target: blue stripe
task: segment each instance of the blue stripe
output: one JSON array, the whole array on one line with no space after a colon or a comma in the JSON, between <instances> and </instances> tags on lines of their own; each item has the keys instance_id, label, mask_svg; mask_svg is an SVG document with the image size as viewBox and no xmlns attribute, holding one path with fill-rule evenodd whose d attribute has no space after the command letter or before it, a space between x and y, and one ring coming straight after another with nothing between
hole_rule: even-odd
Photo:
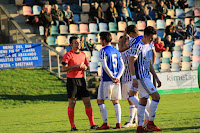
<instances>
[{"instance_id":1,"label":"blue stripe","mask_svg":"<svg viewBox=\"0 0 200 133\"><path fill-rule=\"evenodd\" d=\"M120 103L116 103L114 105L118 104Z\"/></svg>"},{"instance_id":2,"label":"blue stripe","mask_svg":"<svg viewBox=\"0 0 200 133\"><path fill-rule=\"evenodd\" d=\"M138 105L145 106L147 105L141 104Z\"/></svg>"},{"instance_id":3,"label":"blue stripe","mask_svg":"<svg viewBox=\"0 0 200 133\"><path fill-rule=\"evenodd\" d=\"M156 100L152 99L152 101L159 102L159 100Z\"/></svg>"},{"instance_id":4,"label":"blue stripe","mask_svg":"<svg viewBox=\"0 0 200 133\"><path fill-rule=\"evenodd\" d=\"M97 105L100 105L105 104L103 103L99 104Z\"/></svg>"}]
</instances>

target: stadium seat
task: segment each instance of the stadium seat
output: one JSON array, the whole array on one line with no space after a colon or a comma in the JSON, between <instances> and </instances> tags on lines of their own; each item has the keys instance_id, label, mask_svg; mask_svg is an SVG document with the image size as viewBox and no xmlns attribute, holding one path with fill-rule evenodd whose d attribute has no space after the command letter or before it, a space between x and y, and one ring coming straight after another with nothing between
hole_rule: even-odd
<instances>
[{"instance_id":1,"label":"stadium seat","mask_svg":"<svg viewBox=\"0 0 200 133\"><path fill-rule=\"evenodd\" d=\"M70 24L69 26L69 30L71 34L78 34L79 33L78 26L77 24Z\"/></svg>"},{"instance_id":2,"label":"stadium seat","mask_svg":"<svg viewBox=\"0 0 200 133\"><path fill-rule=\"evenodd\" d=\"M176 40L175 42L175 46L183 46L184 44L183 40Z\"/></svg>"},{"instance_id":3,"label":"stadium seat","mask_svg":"<svg viewBox=\"0 0 200 133\"><path fill-rule=\"evenodd\" d=\"M195 17L194 19L194 23L196 27L200 27L200 17Z\"/></svg>"},{"instance_id":4,"label":"stadium seat","mask_svg":"<svg viewBox=\"0 0 200 133\"><path fill-rule=\"evenodd\" d=\"M112 42L118 42L118 38L116 33L111 33L112 38Z\"/></svg>"},{"instance_id":5,"label":"stadium seat","mask_svg":"<svg viewBox=\"0 0 200 133\"><path fill-rule=\"evenodd\" d=\"M172 53L173 57L179 57L180 59L181 55L181 51L173 51Z\"/></svg>"},{"instance_id":6,"label":"stadium seat","mask_svg":"<svg viewBox=\"0 0 200 133\"><path fill-rule=\"evenodd\" d=\"M89 65L89 71L92 72L97 72L98 70L98 63L96 62L90 62Z\"/></svg>"},{"instance_id":7,"label":"stadium seat","mask_svg":"<svg viewBox=\"0 0 200 133\"><path fill-rule=\"evenodd\" d=\"M167 58L171 59L171 52L164 51L163 50L162 55L163 58Z\"/></svg>"},{"instance_id":8,"label":"stadium seat","mask_svg":"<svg viewBox=\"0 0 200 133\"><path fill-rule=\"evenodd\" d=\"M193 49L198 50L200 51L200 45L193 45Z\"/></svg>"},{"instance_id":9,"label":"stadium seat","mask_svg":"<svg viewBox=\"0 0 200 133\"><path fill-rule=\"evenodd\" d=\"M118 23L118 30L121 31L125 31L125 30L127 26L126 22L120 21Z\"/></svg>"},{"instance_id":10,"label":"stadium seat","mask_svg":"<svg viewBox=\"0 0 200 133\"><path fill-rule=\"evenodd\" d=\"M179 57L172 57L172 63L180 63L181 62L181 58Z\"/></svg>"},{"instance_id":11,"label":"stadium seat","mask_svg":"<svg viewBox=\"0 0 200 133\"><path fill-rule=\"evenodd\" d=\"M32 12L32 8L29 6L23 6L23 15L26 16L33 16Z\"/></svg>"},{"instance_id":12,"label":"stadium seat","mask_svg":"<svg viewBox=\"0 0 200 133\"><path fill-rule=\"evenodd\" d=\"M191 56L191 51L183 51L183 56Z\"/></svg>"},{"instance_id":13,"label":"stadium seat","mask_svg":"<svg viewBox=\"0 0 200 133\"><path fill-rule=\"evenodd\" d=\"M156 64L158 64L159 66L160 62L160 57L157 57L155 63Z\"/></svg>"},{"instance_id":14,"label":"stadium seat","mask_svg":"<svg viewBox=\"0 0 200 133\"><path fill-rule=\"evenodd\" d=\"M97 46L96 44L96 49L99 51L103 48L102 45L98 44Z\"/></svg>"},{"instance_id":15,"label":"stadium seat","mask_svg":"<svg viewBox=\"0 0 200 133\"><path fill-rule=\"evenodd\" d=\"M40 6L36 5L34 5L33 8L33 14L36 15L40 15L40 13L42 9Z\"/></svg>"},{"instance_id":16,"label":"stadium seat","mask_svg":"<svg viewBox=\"0 0 200 133\"><path fill-rule=\"evenodd\" d=\"M166 19L166 26L170 25L172 23L170 22L175 22L174 19Z\"/></svg>"},{"instance_id":17,"label":"stadium seat","mask_svg":"<svg viewBox=\"0 0 200 133\"><path fill-rule=\"evenodd\" d=\"M159 64L154 64L154 69L157 73L159 70Z\"/></svg>"},{"instance_id":18,"label":"stadium seat","mask_svg":"<svg viewBox=\"0 0 200 133\"><path fill-rule=\"evenodd\" d=\"M195 8L194 11L194 16L196 17L200 17L200 8Z\"/></svg>"},{"instance_id":19,"label":"stadium seat","mask_svg":"<svg viewBox=\"0 0 200 133\"><path fill-rule=\"evenodd\" d=\"M187 5L188 3L189 7L193 7L193 0L187 0Z\"/></svg>"},{"instance_id":20,"label":"stadium seat","mask_svg":"<svg viewBox=\"0 0 200 133\"><path fill-rule=\"evenodd\" d=\"M179 68L178 69L180 68L180 64L178 63L171 63L171 68L177 68L175 69Z\"/></svg>"},{"instance_id":21,"label":"stadium seat","mask_svg":"<svg viewBox=\"0 0 200 133\"><path fill-rule=\"evenodd\" d=\"M156 20L157 28L158 29L165 29L165 20L158 19Z\"/></svg>"},{"instance_id":22,"label":"stadium seat","mask_svg":"<svg viewBox=\"0 0 200 133\"><path fill-rule=\"evenodd\" d=\"M180 46L177 46L173 47L174 51L181 51L181 47Z\"/></svg>"},{"instance_id":23,"label":"stadium seat","mask_svg":"<svg viewBox=\"0 0 200 133\"><path fill-rule=\"evenodd\" d=\"M194 56L200 56L200 50L198 49L193 49L193 53L192 51L193 55Z\"/></svg>"},{"instance_id":24,"label":"stadium seat","mask_svg":"<svg viewBox=\"0 0 200 133\"><path fill-rule=\"evenodd\" d=\"M147 26L151 26L155 28L156 28L156 24L155 20L147 20Z\"/></svg>"},{"instance_id":25,"label":"stadium seat","mask_svg":"<svg viewBox=\"0 0 200 133\"><path fill-rule=\"evenodd\" d=\"M120 37L124 35L124 32L118 32L117 35L117 39L118 41Z\"/></svg>"},{"instance_id":26,"label":"stadium seat","mask_svg":"<svg viewBox=\"0 0 200 133\"><path fill-rule=\"evenodd\" d=\"M161 53L160 52L156 52L156 57L159 58L161 57Z\"/></svg>"},{"instance_id":27,"label":"stadium seat","mask_svg":"<svg viewBox=\"0 0 200 133\"><path fill-rule=\"evenodd\" d=\"M67 40L66 36L62 36L61 35L57 36L57 38L59 47L60 46L67 46Z\"/></svg>"},{"instance_id":28,"label":"stadium seat","mask_svg":"<svg viewBox=\"0 0 200 133\"><path fill-rule=\"evenodd\" d=\"M137 24L133 21L128 21L127 25L129 26L130 25L135 25Z\"/></svg>"},{"instance_id":29,"label":"stadium seat","mask_svg":"<svg viewBox=\"0 0 200 133\"><path fill-rule=\"evenodd\" d=\"M98 42L96 34L88 34L88 42L91 38L95 44L96 43Z\"/></svg>"},{"instance_id":30,"label":"stadium seat","mask_svg":"<svg viewBox=\"0 0 200 133\"><path fill-rule=\"evenodd\" d=\"M184 43L186 44L184 45L188 45L193 46L194 43L192 39L185 39Z\"/></svg>"},{"instance_id":31,"label":"stadium seat","mask_svg":"<svg viewBox=\"0 0 200 133\"><path fill-rule=\"evenodd\" d=\"M56 47L56 49L60 54L64 56L65 52L64 47Z\"/></svg>"},{"instance_id":32,"label":"stadium seat","mask_svg":"<svg viewBox=\"0 0 200 133\"><path fill-rule=\"evenodd\" d=\"M192 60L195 61L196 61L200 62L200 56L192 56Z\"/></svg>"},{"instance_id":33,"label":"stadium seat","mask_svg":"<svg viewBox=\"0 0 200 133\"><path fill-rule=\"evenodd\" d=\"M23 5L23 0L15 0L15 4L16 6L20 6Z\"/></svg>"},{"instance_id":34,"label":"stadium seat","mask_svg":"<svg viewBox=\"0 0 200 133\"><path fill-rule=\"evenodd\" d=\"M159 71L164 72L170 71L169 70L170 68L170 64L168 63L161 63L161 70Z\"/></svg>"},{"instance_id":35,"label":"stadium seat","mask_svg":"<svg viewBox=\"0 0 200 133\"><path fill-rule=\"evenodd\" d=\"M165 35L164 30L157 30L157 38L158 36L161 37L162 40L164 37L164 33Z\"/></svg>"},{"instance_id":36,"label":"stadium seat","mask_svg":"<svg viewBox=\"0 0 200 133\"><path fill-rule=\"evenodd\" d=\"M185 17L193 17L194 15L193 9L191 8L185 8Z\"/></svg>"},{"instance_id":37,"label":"stadium seat","mask_svg":"<svg viewBox=\"0 0 200 133\"><path fill-rule=\"evenodd\" d=\"M74 14L73 19L75 22L76 23L78 23L80 20L79 14Z\"/></svg>"},{"instance_id":38,"label":"stadium seat","mask_svg":"<svg viewBox=\"0 0 200 133\"><path fill-rule=\"evenodd\" d=\"M191 45L184 45L183 47L183 51L192 51L192 49Z\"/></svg>"},{"instance_id":39,"label":"stadium seat","mask_svg":"<svg viewBox=\"0 0 200 133\"><path fill-rule=\"evenodd\" d=\"M200 39L195 39L194 41L194 45L200 45Z\"/></svg>"},{"instance_id":40,"label":"stadium seat","mask_svg":"<svg viewBox=\"0 0 200 133\"><path fill-rule=\"evenodd\" d=\"M103 2L99 5L101 5L101 8L103 12L106 12L109 6L110 5L106 2Z\"/></svg>"},{"instance_id":41,"label":"stadium seat","mask_svg":"<svg viewBox=\"0 0 200 133\"><path fill-rule=\"evenodd\" d=\"M86 57L88 60L89 62L91 58L91 52L89 51L82 51L85 53Z\"/></svg>"},{"instance_id":42,"label":"stadium seat","mask_svg":"<svg viewBox=\"0 0 200 133\"><path fill-rule=\"evenodd\" d=\"M176 20L175 18L175 25L179 25L178 24L179 19L183 25L184 23L184 19L177 18Z\"/></svg>"},{"instance_id":43,"label":"stadium seat","mask_svg":"<svg viewBox=\"0 0 200 133\"><path fill-rule=\"evenodd\" d=\"M200 62L196 61L193 61L192 64L192 68L193 70L197 69L200 63Z\"/></svg>"},{"instance_id":44,"label":"stadium seat","mask_svg":"<svg viewBox=\"0 0 200 133\"><path fill-rule=\"evenodd\" d=\"M170 59L168 58L162 58L162 63L170 63Z\"/></svg>"},{"instance_id":45,"label":"stadium seat","mask_svg":"<svg viewBox=\"0 0 200 133\"><path fill-rule=\"evenodd\" d=\"M51 28L51 35L58 35L58 27L54 25L52 25Z\"/></svg>"},{"instance_id":46,"label":"stadium seat","mask_svg":"<svg viewBox=\"0 0 200 133\"><path fill-rule=\"evenodd\" d=\"M89 23L89 32L92 33L97 33L98 31L98 27L96 23Z\"/></svg>"},{"instance_id":47,"label":"stadium seat","mask_svg":"<svg viewBox=\"0 0 200 133\"><path fill-rule=\"evenodd\" d=\"M57 46L55 43L56 39L55 36L48 36L47 39L48 45L51 46Z\"/></svg>"},{"instance_id":48,"label":"stadium seat","mask_svg":"<svg viewBox=\"0 0 200 133\"><path fill-rule=\"evenodd\" d=\"M117 26L118 25L114 22L109 22L108 26L109 24L109 31L112 32L117 32L118 31Z\"/></svg>"},{"instance_id":49,"label":"stadium seat","mask_svg":"<svg viewBox=\"0 0 200 133\"><path fill-rule=\"evenodd\" d=\"M191 68L191 63L189 62L182 62L182 66L181 70L190 70Z\"/></svg>"},{"instance_id":50,"label":"stadium seat","mask_svg":"<svg viewBox=\"0 0 200 133\"><path fill-rule=\"evenodd\" d=\"M184 16L184 13L183 9L177 9L175 10L176 16L176 17L181 18L185 17Z\"/></svg>"},{"instance_id":51,"label":"stadium seat","mask_svg":"<svg viewBox=\"0 0 200 133\"><path fill-rule=\"evenodd\" d=\"M88 33L88 24L79 24L80 33L82 34L86 33L84 34Z\"/></svg>"},{"instance_id":52,"label":"stadium seat","mask_svg":"<svg viewBox=\"0 0 200 133\"><path fill-rule=\"evenodd\" d=\"M175 13L174 9L168 9L167 15L171 16L171 18L174 18L175 16L174 17Z\"/></svg>"},{"instance_id":53,"label":"stadium seat","mask_svg":"<svg viewBox=\"0 0 200 133\"><path fill-rule=\"evenodd\" d=\"M182 58L182 62L190 62L191 60L190 61L190 56L183 56Z\"/></svg>"},{"instance_id":54,"label":"stadium seat","mask_svg":"<svg viewBox=\"0 0 200 133\"><path fill-rule=\"evenodd\" d=\"M108 31L108 25L105 23L99 23L99 32L103 32Z\"/></svg>"},{"instance_id":55,"label":"stadium seat","mask_svg":"<svg viewBox=\"0 0 200 133\"><path fill-rule=\"evenodd\" d=\"M60 32L60 34L68 34L68 26L66 25L61 25L59 26Z\"/></svg>"},{"instance_id":56,"label":"stadium seat","mask_svg":"<svg viewBox=\"0 0 200 133\"><path fill-rule=\"evenodd\" d=\"M99 57L100 55L99 51L92 51L92 55L95 56Z\"/></svg>"},{"instance_id":57,"label":"stadium seat","mask_svg":"<svg viewBox=\"0 0 200 133\"><path fill-rule=\"evenodd\" d=\"M144 21L137 21L137 24L138 30L144 30L146 26L146 22Z\"/></svg>"},{"instance_id":58,"label":"stadium seat","mask_svg":"<svg viewBox=\"0 0 200 133\"><path fill-rule=\"evenodd\" d=\"M89 3L82 3L82 12L89 12L90 11L90 7Z\"/></svg>"},{"instance_id":59,"label":"stadium seat","mask_svg":"<svg viewBox=\"0 0 200 133\"><path fill-rule=\"evenodd\" d=\"M44 32L44 26L39 26L39 33L42 37L45 33Z\"/></svg>"},{"instance_id":60,"label":"stadium seat","mask_svg":"<svg viewBox=\"0 0 200 133\"><path fill-rule=\"evenodd\" d=\"M98 56L91 56L91 62L95 62L99 63L100 61L100 57Z\"/></svg>"},{"instance_id":61,"label":"stadium seat","mask_svg":"<svg viewBox=\"0 0 200 133\"><path fill-rule=\"evenodd\" d=\"M89 15L87 14L81 14L81 23L88 23L89 21Z\"/></svg>"},{"instance_id":62,"label":"stadium seat","mask_svg":"<svg viewBox=\"0 0 200 133\"><path fill-rule=\"evenodd\" d=\"M178 68L171 68L171 71L174 72L180 71L180 69Z\"/></svg>"}]
</instances>

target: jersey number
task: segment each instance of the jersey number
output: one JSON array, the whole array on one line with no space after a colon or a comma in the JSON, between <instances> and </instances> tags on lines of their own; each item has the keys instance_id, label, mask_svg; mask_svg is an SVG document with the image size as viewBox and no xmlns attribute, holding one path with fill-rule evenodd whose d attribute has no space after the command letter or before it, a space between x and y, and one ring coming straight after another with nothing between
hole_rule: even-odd
<instances>
[{"instance_id":1,"label":"jersey number","mask_svg":"<svg viewBox=\"0 0 200 133\"><path fill-rule=\"evenodd\" d=\"M116 68L117 68L117 54L113 54L112 57L113 67Z\"/></svg>"}]
</instances>

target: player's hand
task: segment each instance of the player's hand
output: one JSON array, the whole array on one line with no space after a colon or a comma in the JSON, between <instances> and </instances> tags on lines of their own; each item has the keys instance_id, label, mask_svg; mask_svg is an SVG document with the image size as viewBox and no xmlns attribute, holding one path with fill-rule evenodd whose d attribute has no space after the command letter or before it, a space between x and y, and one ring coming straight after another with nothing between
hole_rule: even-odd
<instances>
[{"instance_id":1,"label":"player's hand","mask_svg":"<svg viewBox=\"0 0 200 133\"><path fill-rule=\"evenodd\" d=\"M138 88L138 83L137 79L133 79L132 81L133 87Z\"/></svg>"},{"instance_id":2,"label":"player's hand","mask_svg":"<svg viewBox=\"0 0 200 133\"><path fill-rule=\"evenodd\" d=\"M161 85L161 81L158 79L156 79L156 81L158 85L157 87L159 88Z\"/></svg>"},{"instance_id":3,"label":"player's hand","mask_svg":"<svg viewBox=\"0 0 200 133\"><path fill-rule=\"evenodd\" d=\"M116 76L113 80L113 83L120 83L120 81Z\"/></svg>"},{"instance_id":4,"label":"player's hand","mask_svg":"<svg viewBox=\"0 0 200 133\"><path fill-rule=\"evenodd\" d=\"M87 69L87 66L85 64L81 64L80 67L80 69L85 70Z\"/></svg>"}]
</instances>

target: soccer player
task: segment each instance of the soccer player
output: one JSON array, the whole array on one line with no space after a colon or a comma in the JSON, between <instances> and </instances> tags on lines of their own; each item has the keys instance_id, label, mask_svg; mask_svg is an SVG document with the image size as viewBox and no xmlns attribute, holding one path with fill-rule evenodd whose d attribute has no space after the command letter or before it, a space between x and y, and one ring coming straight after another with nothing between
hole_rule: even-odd
<instances>
[{"instance_id":1,"label":"soccer player","mask_svg":"<svg viewBox=\"0 0 200 133\"><path fill-rule=\"evenodd\" d=\"M120 77L122 76L124 69L124 64L120 54L118 50L111 45L112 36L111 35L109 32L101 32L100 35L100 41L103 47L100 51L100 57L102 64L102 68L103 68L101 80L100 85L98 89L98 93L97 102L100 109L101 117L102 115L103 124L102 126L96 129L97 130L109 129L109 126L107 116L107 112L106 107L104 103L104 100L108 99L111 100L114 106L115 110L116 117L117 121L115 129L120 129L121 127L121 107L119 101L121 98L121 94Z\"/></svg>"},{"instance_id":2,"label":"soccer player","mask_svg":"<svg viewBox=\"0 0 200 133\"><path fill-rule=\"evenodd\" d=\"M69 105L68 106L68 115L71 126L71 131L76 131L78 130L75 125L74 122L74 111L76 100L77 97L81 97L83 102L85 106L85 111L89 119L90 123L91 129L95 129L99 127L96 125L95 125L93 113L90 101L89 92L86 87L86 84L84 76L84 71L86 70L89 63L84 52L80 51L80 40L78 37L74 36L73 35L70 39L70 44L72 47L72 49L64 55L63 59L62 60L62 70L63 72L67 72L67 88Z\"/></svg>"},{"instance_id":3,"label":"soccer player","mask_svg":"<svg viewBox=\"0 0 200 133\"><path fill-rule=\"evenodd\" d=\"M128 100L129 106L129 119L122 127L126 128L131 127L137 126L137 116L136 114L137 110L135 106L129 99L129 94L132 95L134 95L134 90L131 90L132 83L131 76L128 64L129 64L129 58L131 53L131 49L129 49L123 52L121 52L121 54L125 67L124 73L123 74L121 78L122 92L122 99L124 100ZM130 37L126 36L126 45L129 41L129 38ZM119 39L119 42L121 42L123 37L122 35ZM133 125L133 120L135 117L135 122ZM136 91L135 93L137 93Z\"/></svg>"},{"instance_id":4,"label":"soccer player","mask_svg":"<svg viewBox=\"0 0 200 133\"><path fill-rule=\"evenodd\" d=\"M147 103L147 99L148 99L150 95L152 97L152 101L150 105L149 114L149 121L147 124L147 128L145 128L149 131L162 131L161 129L154 124L154 120L156 113L157 108L160 98L160 96L155 87L152 83L150 79L150 73L148 72L151 72L155 78L156 82L158 83L158 87L160 87L161 83L159 79L156 74L152 64L151 63L150 59L146 56L146 51L144 48L145 45L150 44L152 43L154 35L156 34L156 32L155 28L149 26L145 28L144 33L144 37L139 41L131 47L132 52L131 56L129 60L129 67L132 77L133 87L138 87L139 95L139 99L138 112L138 122L137 133L142 133L144 132L144 128L142 127L144 120L144 116L145 108Z\"/></svg>"}]
</instances>

